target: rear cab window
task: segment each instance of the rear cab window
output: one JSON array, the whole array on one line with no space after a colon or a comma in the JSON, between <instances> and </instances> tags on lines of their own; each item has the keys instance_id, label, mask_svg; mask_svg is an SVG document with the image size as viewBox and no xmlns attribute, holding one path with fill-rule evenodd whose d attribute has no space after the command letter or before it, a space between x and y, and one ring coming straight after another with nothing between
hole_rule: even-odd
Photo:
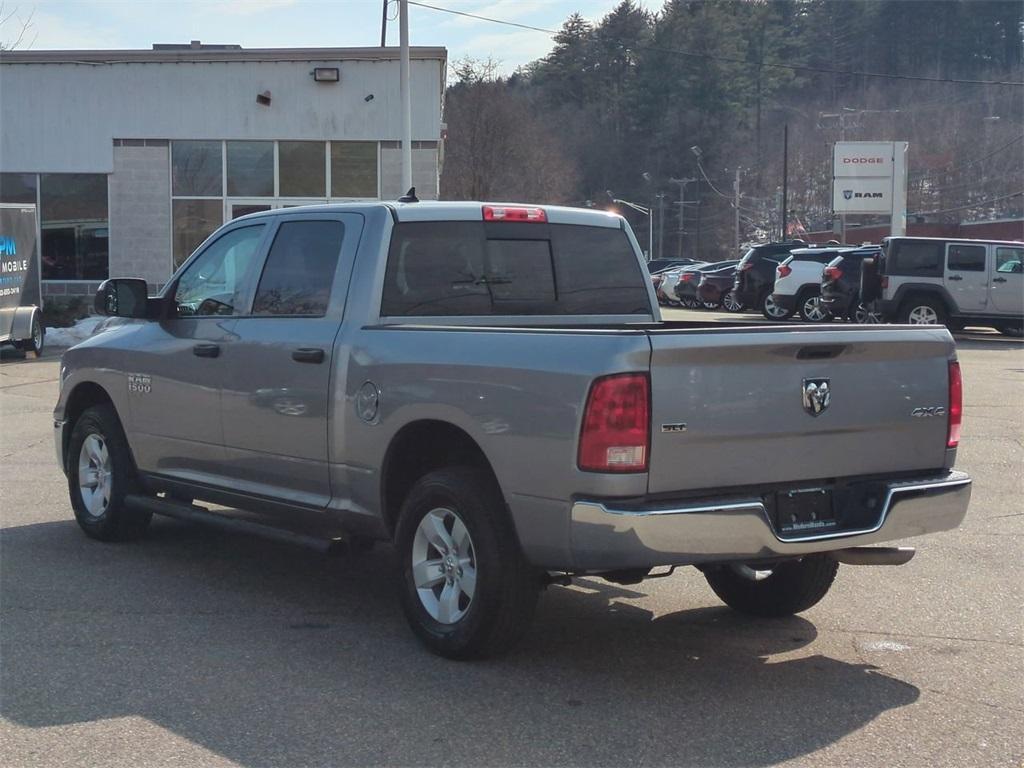
<instances>
[{"instance_id":1,"label":"rear cab window","mask_svg":"<svg viewBox=\"0 0 1024 768\"><path fill-rule=\"evenodd\" d=\"M595 315L651 314L647 280L626 233L620 229L569 224L462 221L398 222L393 232L388 255L381 309L382 316Z\"/></svg>"}]
</instances>

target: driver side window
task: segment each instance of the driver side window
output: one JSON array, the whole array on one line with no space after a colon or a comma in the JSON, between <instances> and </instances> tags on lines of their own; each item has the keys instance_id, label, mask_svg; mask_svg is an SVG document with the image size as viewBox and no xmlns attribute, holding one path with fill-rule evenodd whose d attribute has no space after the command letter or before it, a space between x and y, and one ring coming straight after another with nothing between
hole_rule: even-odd
<instances>
[{"instance_id":1,"label":"driver side window","mask_svg":"<svg viewBox=\"0 0 1024 768\"><path fill-rule=\"evenodd\" d=\"M174 298L178 316L220 316L241 314L245 308L238 305L244 299L254 271L257 249L263 235L264 223L230 231L211 244L188 268L179 279Z\"/></svg>"}]
</instances>

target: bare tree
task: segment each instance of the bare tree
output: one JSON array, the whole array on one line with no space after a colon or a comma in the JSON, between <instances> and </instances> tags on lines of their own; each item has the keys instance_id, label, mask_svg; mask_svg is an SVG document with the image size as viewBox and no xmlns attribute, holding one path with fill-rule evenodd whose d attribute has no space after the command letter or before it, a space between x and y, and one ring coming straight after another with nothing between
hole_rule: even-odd
<instances>
[{"instance_id":1,"label":"bare tree","mask_svg":"<svg viewBox=\"0 0 1024 768\"><path fill-rule=\"evenodd\" d=\"M32 35L31 40L26 41L33 26L32 20L35 12L34 7L23 19L17 6L8 10L5 3L0 2L0 51L7 50L13 50L19 47L31 48L39 34Z\"/></svg>"}]
</instances>

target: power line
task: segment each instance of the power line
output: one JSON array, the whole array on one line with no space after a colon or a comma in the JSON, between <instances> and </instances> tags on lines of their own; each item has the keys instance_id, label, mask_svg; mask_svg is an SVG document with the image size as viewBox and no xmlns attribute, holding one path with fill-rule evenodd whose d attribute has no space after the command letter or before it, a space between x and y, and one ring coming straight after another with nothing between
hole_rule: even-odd
<instances>
[{"instance_id":1,"label":"power line","mask_svg":"<svg viewBox=\"0 0 1024 768\"><path fill-rule=\"evenodd\" d=\"M1016 143L1024 139L1024 134L1020 134L1004 144L998 147L982 157L972 159L958 165L954 165L950 162L938 169L934 169L916 174L909 174L915 180L920 180L930 176L948 172L951 168L964 168L984 161L1001 152Z\"/></svg>"},{"instance_id":2,"label":"power line","mask_svg":"<svg viewBox=\"0 0 1024 768\"><path fill-rule=\"evenodd\" d=\"M887 74L790 64L759 62L758 66L771 68L818 73L915 81L979 85L1001 85L1023 87L1024 82L1015 81L979 80L911 75ZM496 24L544 33L549 36L559 35L559 31L494 18L437 6L415 0L408 0L408 4L432 10ZM612 41L622 46L625 50L650 51L695 58L747 65L752 63L739 58L645 45L631 47L619 41Z\"/></svg>"},{"instance_id":3,"label":"power line","mask_svg":"<svg viewBox=\"0 0 1024 768\"><path fill-rule=\"evenodd\" d=\"M957 207L932 211L908 213L907 216L918 216L933 215L971 209L992 203L1017 197L1024 196L1024 191L1017 192Z\"/></svg>"}]
</instances>

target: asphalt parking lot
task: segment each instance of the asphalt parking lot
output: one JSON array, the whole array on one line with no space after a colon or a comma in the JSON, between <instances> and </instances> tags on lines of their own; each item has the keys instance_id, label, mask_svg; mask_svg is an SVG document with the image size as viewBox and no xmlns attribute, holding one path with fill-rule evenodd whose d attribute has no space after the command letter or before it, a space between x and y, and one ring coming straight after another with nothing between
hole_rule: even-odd
<instances>
[{"instance_id":1,"label":"asphalt parking lot","mask_svg":"<svg viewBox=\"0 0 1024 768\"><path fill-rule=\"evenodd\" d=\"M143 542L110 546L86 539L75 525L52 448L50 416L57 392L58 359L53 350L38 360L9 360L0 365L0 759L7 766L637 765L1019 766L1024 758L1024 578L1024 345L987 331L958 336L965 386L965 420L958 465L976 480L971 510L961 530L917 539L918 557L902 568L842 568L831 594L801 617L769 621L745 619L722 607L695 569L625 588L589 578L544 594L531 632L510 657L461 665L433 657L416 642L400 615L388 547L350 559L332 559L290 547L157 519ZM673 316L736 318L674 311Z\"/></svg>"}]
</instances>

